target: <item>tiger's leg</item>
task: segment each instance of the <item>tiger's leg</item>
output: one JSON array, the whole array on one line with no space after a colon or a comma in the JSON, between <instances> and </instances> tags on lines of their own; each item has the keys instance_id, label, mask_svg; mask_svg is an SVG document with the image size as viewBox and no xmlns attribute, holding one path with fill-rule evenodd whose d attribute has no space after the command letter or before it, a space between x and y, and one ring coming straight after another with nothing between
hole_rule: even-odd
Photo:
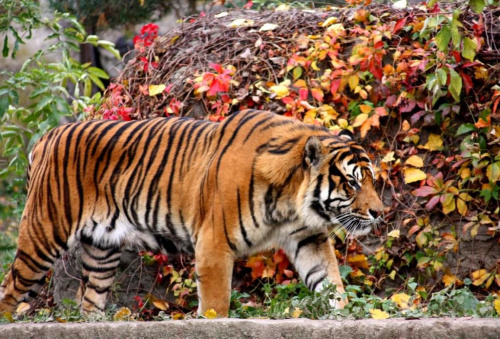
<instances>
[{"instance_id":1,"label":"tiger's leg","mask_svg":"<svg viewBox=\"0 0 500 339\"><path fill-rule=\"evenodd\" d=\"M24 215L20 227L18 242L18 249L14 261L5 276L0 287L0 314L7 312L13 312L18 304L23 301L27 301L36 296L38 291L45 281L45 276L55 261L62 253L62 249L58 249L56 245L49 242L45 243L41 240L37 238L38 232L30 233L28 221Z\"/></svg>"},{"instance_id":2,"label":"tiger's leg","mask_svg":"<svg viewBox=\"0 0 500 339\"><path fill-rule=\"evenodd\" d=\"M323 282L325 279L335 285L338 293L338 297L345 292L340 274L337 260L335 256L333 248L326 233L318 231L300 236L295 235L291 235L286 242L282 244L287 254L290 258L304 283L310 290L320 292L323 287ZM345 300L331 300L331 305L336 308L343 308L345 304Z\"/></svg>"},{"instance_id":3,"label":"tiger's leg","mask_svg":"<svg viewBox=\"0 0 500 339\"><path fill-rule=\"evenodd\" d=\"M204 231L202 235L198 237L195 250L197 282L199 299L198 312L199 315L204 315L206 311L212 309L216 311L218 316L227 317L230 304L231 286L231 282L234 263L234 255L228 244L214 239L214 230L210 227L203 227ZM223 235L217 239L226 239Z\"/></svg>"},{"instance_id":4,"label":"tiger's leg","mask_svg":"<svg viewBox=\"0 0 500 339\"><path fill-rule=\"evenodd\" d=\"M82 247L82 280L76 298L79 303L84 314L96 313L103 314L105 307L107 295L113 283L117 268L120 262L121 252L119 247L104 248L93 245L92 238L82 237L81 241Z\"/></svg>"}]
</instances>

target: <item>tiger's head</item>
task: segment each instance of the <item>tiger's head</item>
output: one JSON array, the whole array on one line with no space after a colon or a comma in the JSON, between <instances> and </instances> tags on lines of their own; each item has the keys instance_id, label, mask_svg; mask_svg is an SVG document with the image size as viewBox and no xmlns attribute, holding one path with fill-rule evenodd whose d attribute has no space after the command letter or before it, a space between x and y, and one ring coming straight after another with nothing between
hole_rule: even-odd
<instances>
[{"instance_id":1,"label":"tiger's head","mask_svg":"<svg viewBox=\"0 0 500 339\"><path fill-rule=\"evenodd\" d=\"M304 180L305 191L303 195L302 206L302 212L303 222L309 225L321 225L331 228L340 224L350 233L354 235L367 235L371 229L381 218L383 210L383 205L374 187L374 174L369 157L361 146L354 141L352 134L348 131L343 131L337 137L329 138L322 138L314 136L309 137L305 144L303 156L303 166L306 174Z\"/></svg>"}]
</instances>

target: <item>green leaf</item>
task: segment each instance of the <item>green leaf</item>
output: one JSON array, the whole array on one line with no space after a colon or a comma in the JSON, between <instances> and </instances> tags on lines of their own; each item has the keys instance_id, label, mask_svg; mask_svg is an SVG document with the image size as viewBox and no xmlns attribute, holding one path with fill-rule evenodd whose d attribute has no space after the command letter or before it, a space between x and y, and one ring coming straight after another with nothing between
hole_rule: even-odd
<instances>
[{"instance_id":1,"label":"green leaf","mask_svg":"<svg viewBox=\"0 0 500 339\"><path fill-rule=\"evenodd\" d=\"M109 75L103 70L99 68L95 67L90 67L88 68L87 69L88 73L92 74L100 78L105 79L109 79Z\"/></svg>"},{"instance_id":2,"label":"green leaf","mask_svg":"<svg viewBox=\"0 0 500 339\"><path fill-rule=\"evenodd\" d=\"M117 49L112 46L106 45L101 46L106 50L113 54L116 58L116 59L120 60L122 59L120 53Z\"/></svg>"},{"instance_id":3,"label":"green leaf","mask_svg":"<svg viewBox=\"0 0 500 339\"><path fill-rule=\"evenodd\" d=\"M469 6L478 14L479 14L482 12L486 5L486 0L470 0L469 2Z\"/></svg>"},{"instance_id":4,"label":"green leaf","mask_svg":"<svg viewBox=\"0 0 500 339\"><path fill-rule=\"evenodd\" d=\"M451 32L450 27L448 25L441 27L441 29L437 34L435 38L436 44L439 50L441 51L445 51L448 47L451 37Z\"/></svg>"},{"instance_id":5,"label":"green leaf","mask_svg":"<svg viewBox=\"0 0 500 339\"><path fill-rule=\"evenodd\" d=\"M0 121L7 110L9 106L9 101L7 96L2 96L4 97L0 98Z\"/></svg>"},{"instance_id":6,"label":"green leaf","mask_svg":"<svg viewBox=\"0 0 500 339\"><path fill-rule=\"evenodd\" d=\"M8 42L8 35L6 34L4 39L4 43L2 53L3 57L7 57L9 53Z\"/></svg>"},{"instance_id":7,"label":"green leaf","mask_svg":"<svg viewBox=\"0 0 500 339\"><path fill-rule=\"evenodd\" d=\"M471 123L467 123L460 125L456 133L456 136L474 131L476 130L476 127Z\"/></svg>"},{"instance_id":8,"label":"green leaf","mask_svg":"<svg viewBox=\"0 0 500 339\"><path fill-rule=\"evenodd\" d=\"M455 49L459 49L462 36L460 34L457 23L454 20L451 24L451 34L453 45Z\"/></svg>"},{"instance_id":9,"label":"green leaf","mask_svg":"<svg viewBox=\"0 0 500 339\"><path fill-rule=\"evenodd\" d=\"M303 72L301 67L299 66L298 66L293 69L293 75L294 79L299 79L301 76Z\"/></svg>"},{"instance_id":10,"label":"green leaf","mask_svg":"<svg viewBox=\"0 0 500 339\"><path fill-rule=\"evenodd\" d=\"M439 81L439 84L442 86L446 85L447 81L447 76L446 72L444 68L439 68L437 72L437 77Z\"/></svg>"},{"instance_id":11,"label":"green leaf","mask_svg":"<svg viewBox=\"0 0 500 339\"><path fill-rule=\"evenodd\" d=\"M460 96L462 87L462 79L460 75L454 70L450 68L449 70L450 72L450 78L449 91L452 95L455 100L458 101L460 100Z\"/></svg>"},{"instance_id":12,"label":"green leaf","mask_svg":"<svg viewBox=\"0 0 500 339\"><path fill-rule=\"evenodd\" d=\"M37 111L41 110L51 103L53 101L53 97L51 96L46 96L41 99L36 106L35 111Z\"/></svg>"},{"instance_id":13,"label":"green leaf","mask_svg":"<svg viewBox=\"0 0 500 339\"><path fill-rule=\"evenodd\" d=\"M476 53L477 44L476 44L475 40L468 38L470 37L465 37L463 41L463 45L462 56L467 59L471 61L473 61L475 57Z\"/></svg>"}]
</instances>

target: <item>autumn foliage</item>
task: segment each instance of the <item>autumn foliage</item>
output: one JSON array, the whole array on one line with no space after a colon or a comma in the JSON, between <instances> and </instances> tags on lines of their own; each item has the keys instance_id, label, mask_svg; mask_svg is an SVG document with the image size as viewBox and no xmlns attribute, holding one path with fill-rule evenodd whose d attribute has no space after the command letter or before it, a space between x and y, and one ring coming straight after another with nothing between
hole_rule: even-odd
<instances>
[{"instance_id":1,"label":"autumn foliage","mask_svg":"<svg viewBox=\"0 0 500 339\"><path fill-rule=\"evenodd\" d=\"M376 166L376 179L386 205L385 224L374 232L368 246L340 234L336 253L341 263L352 267L347 280L370 290L383 292L385 284L400 285L415 277L422 298L439 289L452 284L460 286L467 277L478 293L498 290L500 286L499 237L500 179L500 52L493 46L500 43L499 25L491 20L500 14L499 8L473 8L463 5L449 5L443 8L436 4L405 10L382 6L304 11L285 7L274 11L242 11L213 13L187 19L166 35L157 37L157 27L149 25L135 41L136 55L106 92L104 103L96 115L108 119L140 119L159 116L184 115L220 121L233 112L248 108L266 109L312 124L324 125L336 133L342 129L355 130ZM297 278L287 258L280 251L255 256L235 268L244 276L239 281L241 287L250 286L255 279L273 279L278 283L287 283ZM469 245L478 236L489 245L488 254L471 253ZM397 304L409 306L405 296L393 294ZM461 266L455 263L461 260L467 263Z\"/></svg>"}]
</instances>

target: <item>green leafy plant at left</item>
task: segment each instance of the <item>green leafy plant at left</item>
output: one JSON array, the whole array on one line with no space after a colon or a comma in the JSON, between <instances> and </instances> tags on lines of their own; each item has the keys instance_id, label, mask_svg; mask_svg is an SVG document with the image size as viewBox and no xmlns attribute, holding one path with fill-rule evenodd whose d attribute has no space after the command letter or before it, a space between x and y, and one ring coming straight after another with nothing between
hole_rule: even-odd
<instances>
[{"instance_id":1,"label":"green leafy plant at left","mask_svg":"<svg viewBox=\"0 0 500 339\"><path fill-rule=\"evenodd\" d=\"M19 69L12 71L4 70L0 72L0 139L0 199L9 200L8 208L2 208L2 222L0 222L0 233L5 234L7 225L5 213L11 212L12 220L17 219L23 203L25 180L25 173L28 163L28 154L32 146L40 136L60 123L62 117L73 117L70 119L80 119L85 111L91 109L92 105L100 101L100 93L91 97L91 89L93 84L104 90L101 80L109 78L106 72L89 64L82 64L72 57L79 49L79 45L87 43L108 50L119 58L119 54L112 43L99 39L94 35L87 35L81 24L71 15L57 12L48 18L42 16L38 1L28 0L3 0L0 12L0 45L4 65L16 59L20 45L27 44L34 37L49 31L44 43L44 47L27 58ZM13 251L4 235L0 240L0 261L4 264L9 262ZM0 266L0 277L5 273Z\"/></svg>"}]
</instances>

